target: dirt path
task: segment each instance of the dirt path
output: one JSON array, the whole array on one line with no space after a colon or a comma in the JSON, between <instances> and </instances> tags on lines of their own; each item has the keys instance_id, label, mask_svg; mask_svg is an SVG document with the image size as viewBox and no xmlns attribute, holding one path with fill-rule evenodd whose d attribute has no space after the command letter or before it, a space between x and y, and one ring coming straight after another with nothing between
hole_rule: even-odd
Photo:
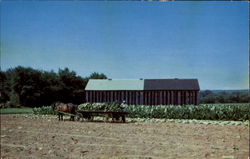
<instances>
[{"instance_id":1,"label":"dirt path","mask_svg":"<svg viewBox=\"0 0 250 159\"><path fill-rule=\"evenodd\" d=\"M128 123L124 124L118 123L86 122L72 122L68 121L60 122L55 119L38 119L14 118L13 115L1 115L1 158L76 158L166 158L226 158L234 158L243 159L248 157L249 146L248 143L249 138L248 134L249 130L248 126L236 125L222 125L186 124L169 122L163 123Z\"/></svg>"}]
</instances>

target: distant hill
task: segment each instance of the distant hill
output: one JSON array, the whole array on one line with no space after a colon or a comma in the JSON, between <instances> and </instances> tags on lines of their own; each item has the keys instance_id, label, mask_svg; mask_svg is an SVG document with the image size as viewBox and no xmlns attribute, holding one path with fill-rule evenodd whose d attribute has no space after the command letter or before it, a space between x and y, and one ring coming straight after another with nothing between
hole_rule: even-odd
<instances>
[{"instance_id":1,"label":"distant hill","mask_svg":"<svg viewBox=\"0 0 250 159\"><path fill-rule=\"evenodd\" d=\"M209 90L212 91L214 93L227 92L225 93L239 92L247 92L250 90L246 89L241 89L237 90ZM202 90L200 91L204 91L206 90Z\"/></svg>"}]
</instances>

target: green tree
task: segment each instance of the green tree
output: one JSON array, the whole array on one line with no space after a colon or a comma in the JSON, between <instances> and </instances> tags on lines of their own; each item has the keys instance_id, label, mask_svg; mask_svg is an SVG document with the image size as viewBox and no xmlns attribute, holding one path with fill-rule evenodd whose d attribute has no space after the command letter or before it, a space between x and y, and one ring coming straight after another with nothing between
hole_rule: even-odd
<instances>
[{"instance_id":1,"label":"green tree","mask_svg":"<svg viewBox=\"0 0 250 159\"><path fill-rule=\"evenodd\" d=\"M205 97L211 94L213 94L213 92L209 90L204 90L206 91L201 91L200 93L200 97Z\"/></svg>"},{"instance_id":2,"label":"green tree","mask_svg":"<svg viewBox=\"0 0 250 159\"><path fill-rule=\"evenodd\" d=\"M60 81L58 76L55 72L51 71L50 72L44 71L42 74L41 78L41 82L40 86L42 91L41 98L41 104L45 105L49 105L55 101L56 101L60 100L58 99L60 90L62 89Z\"/></svg>"},{"instance_id":3,"label":"green tree","mask_svg":"<svg viewBox=\"0 0 250 159\"><path fill-rule=\"evenodd\" d=\"M14 68L9 69L5 72L0 72L0 80L1 84L0 88L1 92L0 100L10 106L28 106L32 107L37 106L48 105L56 101L69 102L79 104L84 102L84 90L89 79L89 78L96 79L107 79L106 75L97 73L92 73L88 78L83 78L79 76L73 71L71 71L67 68L59 69L57 73L50 71L51 72L38 70L27 67L18 66Z\"/></svg>"},{"instance_id":4,"label":"green tree","mask_svg":"<svg viewBox=\"0 0 250 159\"><path fill-rule=\"evenodd\" d=\"M3 103L9 100L8 92L10 90L8 89L9 87L7 80L7 77L5 72L0 71L0 103Z\"/></svg>"},{"instance_id":5,"label":"green tree","mask_svg":"<svg viewBox=\"0 0 250 159\"><path fill-rule=\"evenodd\" d=\"M101 73L93 72L95 73L93 73L87 78L92 79L107 79L107 76L105 74Z\"/></svg>"},{"instance_id":6,"label":"green tree","mask_svg":"<svg viewBox=\"0 0 250 159\"><path fill-rule=\"evenodd\" d=\"M216 102L216 98L214 94L211 94L206 96L202 98L201 99L201 103L215 103Z\"/></svg>"},{"instance_id":7,"label":"green tree","mask_svg":"<svg viewBox=\"0 0 250 159\"><path fill-rule=\"evenodd\" d=\"M250 101L250 97L248 92L242 92L240 95L240 102L243 103L249 103Z\"/></svg>"},{"instance_id":8,"label":"green tree","mask_svg":"<svg viewBox=\"0 0 250 159\"><path fill-rule=\"evenodd\" d=\"M16 94L12 96L18 96L19 100L20 103L16 103L16 104L28 106L34 106L38 103L40 96L42 92L41 91L40 82L41 84L41 72L37 70L35 70L31 68L25 68L20 66L13 69L14 73L12 77L12 94Z\"/></svg>"}]
</instances>

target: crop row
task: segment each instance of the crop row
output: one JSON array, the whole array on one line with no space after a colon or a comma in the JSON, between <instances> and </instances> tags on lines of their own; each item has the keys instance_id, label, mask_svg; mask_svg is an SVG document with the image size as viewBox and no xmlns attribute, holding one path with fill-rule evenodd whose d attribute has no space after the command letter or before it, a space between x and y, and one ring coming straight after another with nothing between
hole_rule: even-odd
<instances>
[{"instance_id":1,"label":"crop row","mask_svg":"<svg viewBox=\"0 0 250 159\"><path fill-rule=\"evenodd\" d=\"M248 104L242 105L238 105L212 104L213 105L207 104L209 105L198 105L200 106L192 105L176 106L172 105L162 106L164 105L156 106L136 106L134 105L127 107L127 112L129 112L129 117L151 118L156 118L177 119L191 119L212 120L249 120L249 108Z\"/></svg>"},{"instance_id":2,"label":"crop row","mask_svg":"<svg viewBox=\"0 0 250 159\"><path fill-rule=\"evenodd\" d=\"M200 105L184 105L180 106L172 105L160 105L156 106L140 105L128 105L125 111L129 113L128 117L135 118L148 118L171 119L187 119L210 120L249 120L250 116L249 110L249 104L202 104ZM78 106L78 110L90 110L95 111L99 110L108 111L119 111L121 106L117 103L85 103ZM33 110L35 114L52 114L54 113L50 106L46 106L48 107L34 108Z\"/></svg>"}]
</instances>

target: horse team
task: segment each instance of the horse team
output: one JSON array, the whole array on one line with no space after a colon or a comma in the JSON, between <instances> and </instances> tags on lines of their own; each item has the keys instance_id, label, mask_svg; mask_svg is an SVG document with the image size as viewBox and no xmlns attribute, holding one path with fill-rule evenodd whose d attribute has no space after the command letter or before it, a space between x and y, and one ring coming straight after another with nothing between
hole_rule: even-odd
<instances>
[{"instance_id":1,"label":"horse team","mask_svg":"<svg viewBox=\"0 0 250 159\"><path fill-rule=\"evenodd\" d=\"M120 112L104 112L100 111L94 112L96 111L84 112L80 112L77 110L78 106L71 103L68 103L56 102L51 105L53 110L53 111L57 112L59 120L63 120L63 115L65 114L70 115L70 120L72 121L76 120L75 119L76 116L79 121L81 117L82 118L86 118L89 120L93 119L93 116L99 116L97 115L105 116L107 121L108 118L112 118L112 121L118 121L121 117L121 119L125 124L125 115L129 113L125 112L123 107L122 107Z\"/></svg>"},{"instance_id":2,"label":"horse team","mask_svg":"<svg viewBox=\"0 0 250 159\"><path fill-rule=\"evenodd\" d=\"M67 103L67 104L60 102L56 102L51 105L53 110L53 111L57 111L58 112L58 116L59 120L63 120L63 113L61 112L72 114L70 117L70 120L74 121L74 117L76 117L73 115L76 115L77 105L75 105L71 103Z\"/></svg>"}]
</instances>

